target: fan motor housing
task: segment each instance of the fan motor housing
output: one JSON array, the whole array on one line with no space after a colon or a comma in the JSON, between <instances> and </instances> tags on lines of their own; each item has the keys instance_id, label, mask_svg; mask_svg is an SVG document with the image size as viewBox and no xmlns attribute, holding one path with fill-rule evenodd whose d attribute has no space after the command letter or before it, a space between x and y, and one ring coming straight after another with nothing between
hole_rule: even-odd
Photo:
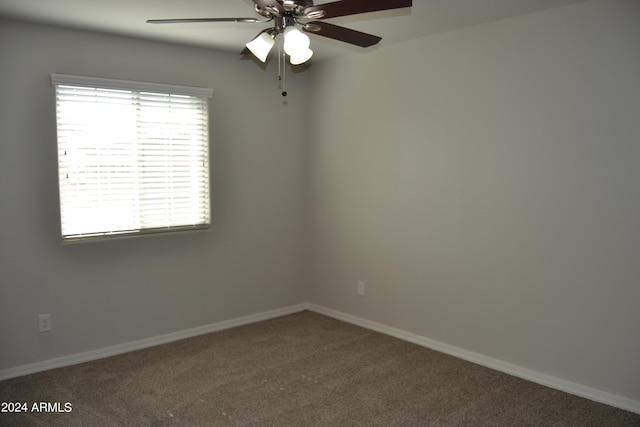
<instances>
[{"instance_id":1,"label":"fan motor housing","mask_svg":"<svg viewBox=\"0 0 640 427\"><path fill-rule=\"evenodd\" d=\"M289 12L295 15L302 15L305 9L313 5L313 0L276 0L282 4L286 12Z\"/></svg>"},{"instance_id":2,"label":"fan motor housing","mask_svg":"<svg viewBox=\"0 0 640 427\"><path fill-rule=\"evenodd\" d=\"M314 5L312 0L275 0L280 4L284 10L286 15L289 15L299 17L303 17L305 9ZM255 11L259 14L266 17L270 17L275 15L277 16L280 14L272 6L268 6L264 8L260 8L257 3L255 6Z\"/></svg>"}]
</instances>

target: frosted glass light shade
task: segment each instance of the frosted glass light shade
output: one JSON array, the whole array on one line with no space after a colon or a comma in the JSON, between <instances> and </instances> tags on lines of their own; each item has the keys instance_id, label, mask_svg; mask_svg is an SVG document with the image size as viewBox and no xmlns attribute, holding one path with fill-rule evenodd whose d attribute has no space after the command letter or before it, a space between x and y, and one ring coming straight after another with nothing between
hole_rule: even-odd
<instances>
[{"instance_id":1,"label":"frosted glass light shade","mask_svg":"<svg viewBox=\"0 0 640 427\"><path fill-rule=\"evenodd\" d=\"M307 48L298 52L297 51L295 55L290 55L290 63L293 65L297 65L302 64L306 62L312 57L313 53L312 49Z\"/></svg>"},{"instance_id":2,"label":"frosted glass light shade","mask_svg":"<svg viewBox=\"0 0 640 427\"><path fill-rule=\"evenodd\" d=\"M310 42L309 37L296 28L292 26L286 28L284 32L284 50L290 57L291 64L298 65L307 61L312 57L313 53L309 48Z\"/></svg>"},{"instance_id":3,"label":"frosted glass light shade","mask_svg":"<svg viewBox=\"0 0 640 427\"><path fill-rule=\"evenodd\" d=\"M275 40L269 34L265 33L261 33L261 34L245 45L261 62L266 62L267 57L275 42Z\"/></svg>"}]
</instances>

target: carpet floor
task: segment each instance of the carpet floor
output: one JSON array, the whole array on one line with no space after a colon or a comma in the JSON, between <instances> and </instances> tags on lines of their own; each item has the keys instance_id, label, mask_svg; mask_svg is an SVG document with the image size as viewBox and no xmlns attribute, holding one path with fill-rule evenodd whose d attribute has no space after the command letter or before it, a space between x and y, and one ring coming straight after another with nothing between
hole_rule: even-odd
<instances>
[{"instance_id":1,"label":"carpet floor","mask_svg":"<svg viewBox=\"0 0 640 427\"><path fill-rule=\"evenodd\" d=\"M640 415L581 398L520 379L391 337L308 311L299 313L86 363L29 375L0 382L0 402L26 402L28 410L22 413L0 413L0 426L365 426L640 426Z\"/></svg>"}]
</instances>

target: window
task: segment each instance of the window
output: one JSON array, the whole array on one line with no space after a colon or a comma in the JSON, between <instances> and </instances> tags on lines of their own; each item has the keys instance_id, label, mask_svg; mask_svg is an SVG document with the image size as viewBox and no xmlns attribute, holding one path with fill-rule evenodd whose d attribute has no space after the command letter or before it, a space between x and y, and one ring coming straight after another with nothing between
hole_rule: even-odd
<instances>
[{"instance_id":1,"label":"window","mask_svg":"<svg viewBox=\"0 0 640 427\"><path fill-rule=\"evenodd\" d=\"M136 82L56 74L51 74L51 80L55 87L56 97L59 178L62 239L67 241L155 232L207 228L210 224L208 102L214 91L210 89Z\"/></svg>"}]
</instances>

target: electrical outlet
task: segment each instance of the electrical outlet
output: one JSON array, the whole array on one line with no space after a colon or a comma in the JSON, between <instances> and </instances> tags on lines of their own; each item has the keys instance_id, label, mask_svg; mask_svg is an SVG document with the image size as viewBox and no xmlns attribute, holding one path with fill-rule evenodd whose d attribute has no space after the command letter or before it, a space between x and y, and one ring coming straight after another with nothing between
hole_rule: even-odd
<instances>
[{"instance_id":1,"label":"electrical outlet","mask_svg":"<svg viewBox=\"0 0 640 427\"><path fill-rule=\"evenodd\" d=\"M51 319L51 315L47 313L45 314L41 314L38 316L39 320L39 331L42 332L50 331L52 328Z\"/></svg>"},{"instance_id":2,"label":"electrical outlet","mask_svg":"<svg viewBox=\"0 0 640 427\"><path fill-rule=\"evenodd\" d=\"M358 295L363 296L365 295L365 282L363 281L358 281L357 284L357 291Z\"/></svg>"}]
</instances>

